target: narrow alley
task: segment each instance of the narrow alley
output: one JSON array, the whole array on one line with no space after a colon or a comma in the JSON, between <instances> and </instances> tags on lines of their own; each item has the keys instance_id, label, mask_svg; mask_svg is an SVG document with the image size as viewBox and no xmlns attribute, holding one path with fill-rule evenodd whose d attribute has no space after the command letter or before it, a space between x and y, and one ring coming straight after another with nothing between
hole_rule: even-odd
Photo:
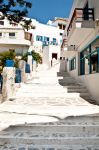
<instances>
[{"instance_id":1,"label":"narrow alley","mask_svg":"<svg viewBox=\"0 0 99 150\"><path fill-rule=\"evenodd\" d=\"M57 77L57 73L59 68L59 64L52 68L53 69L37 72L37 76L35 79L31 80L26 83L22 83L21 88L19 88L15 96L10 100L0 104L0 141L1 149L3 150L4 147L7 147L6 150L41 150L45 149L49 150L48 147L55 147L52 150L66 150L70 148L69 144L72 143L71 148L78 150L76 146L74 147L75 144L79 145L78 148L82 148L84 143L85 145L85 150L86 150L86 141L84 138L86 135L87 143L91 144L93 138L97 137L94 141L93 139L93 143L99 146L99 141L97 136L98 132L99 124L98 118L99 120L99 106L91 104L86 101L80 97L79 93L68 93L66 87L59 84L59 80L63 78L60 76ZM92 131L91 135L83 133L83 129L85 126L85 132ZM31 144L33 140L38 149L33 149L33 145ZM69 138L76 138L73 144ZM79 132L80 130L79 135L76 133L78 128ZM57 134L60 133L61 135L64 133L63 137ZM59 140L52 142L59 137ZM60 149L57 149L58 145L60 145ZM53 137L53 134L56 134L56 137ZM31 149L28 148L28 146L32 147ZM95 127L95 132L93 131ZM33 133L33 138L31 137ZM43 145L39 147L38 145ZM12 149L9 147L14 147ZM65 145L66 140L67 144ZM68 133L70 129L70 133ZM50 137L50 141L48 140ZM21 134L22 132L22 138ZM35 130L36 127L36 132Z\"/></svg>"}]
</instances>

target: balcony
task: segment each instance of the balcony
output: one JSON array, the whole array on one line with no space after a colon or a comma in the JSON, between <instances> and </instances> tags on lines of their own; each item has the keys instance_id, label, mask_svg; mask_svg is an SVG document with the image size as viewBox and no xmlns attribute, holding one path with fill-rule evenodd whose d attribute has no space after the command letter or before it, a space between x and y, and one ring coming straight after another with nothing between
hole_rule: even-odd
<instances>
[{"instance_id":1,"label":"balcony","mask_svg":"<svg viewBox=\"0 0 99 150\"><path fill-rule=\"evenodd\" d=\"M79 45L82 41L84 39L93 31L95 26L94 17L94 9L91 8L87 9L76 8L74 11L73 15L72 16L71 20L67 29L67 33L68 43L70 45Z\"/></svg>"},{"instance_id":2,"label":"balcony","mask_svg":"<svg viewBox=\"0 0 99 150\"><path fill-rule=\"evenodd\" d=\"M30 46L31 45L31 41L27 40L23 38L14 38L4 37L0 37L0 44L3 44L10 45L8 44L13 45L21 45Z\"/></svg>"}]
</instances>

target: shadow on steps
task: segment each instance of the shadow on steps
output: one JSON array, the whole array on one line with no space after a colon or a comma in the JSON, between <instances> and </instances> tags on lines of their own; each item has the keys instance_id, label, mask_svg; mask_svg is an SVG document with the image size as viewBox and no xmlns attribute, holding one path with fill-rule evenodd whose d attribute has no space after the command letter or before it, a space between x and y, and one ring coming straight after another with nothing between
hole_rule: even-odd
<instances>
[{"instance_id":1,"label":"shadow on steps","mask_svg":"<svg viewBox=\"0 0 99 150\"><path fill-rule=\"evenodd\" d=\"M57 76L59 77L63 77L60 79L58 79L59 84L65 88L67 89L67 93L80 93L80 97L87 101L88 102L92 104L97 105L97 103L92 97L89 93L88 88L87 90L86 86L79 82L77 80L70 76L68 72L57 72Z\"/></svg>"}]
</instances>

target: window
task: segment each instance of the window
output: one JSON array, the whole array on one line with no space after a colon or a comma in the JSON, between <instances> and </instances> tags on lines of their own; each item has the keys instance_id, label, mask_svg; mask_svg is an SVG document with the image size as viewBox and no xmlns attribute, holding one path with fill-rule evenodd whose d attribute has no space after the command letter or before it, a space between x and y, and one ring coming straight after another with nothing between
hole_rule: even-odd
<instances>
[{"instance_id":1,"label":"window","mask_svg":"<svg viewBox=\"0 0 99 150\"><path fill-rule=\"evenodd\" d=\"M43 43L43 46L48 46L49 44L49 42L50 38L48 37L43 37L43 41L42 39Z\"/></svg>"},{"instance_id":2,"label":"window","mask_svg":"<svg viewBox=\"0 0 99 150\"><path fill-rule=\"evenodd\" d=\"M0 25L4 25L4 21L0 21Z\"/></svg>"},{"instance_id":3,"label":"window","mask_svg":"<svg viewBox=\"0 0 99 150\"><path fill-rule=\"evenodd\" d=\"M60 30L61 28L62 30L62 24L58 24Z\"/></svg>"},{"instance_id":4,"label":"window","mask_svg":"<svg viewBox=\"0 0 99 150\"><path fill-rule=\"evenodd\" d=\"M56 45L56 40L57 42L56 38L53 38L53 45Z\"/></svg>"},{"instance_id":5,"label":"window","mask_svg":"<svg viewBox=\"0 0 99 150\"><path fill-rule=\"evenodd\" d=\"M71 71L76 69L76 57L75 57L71 59L70 62L70 69Z\"/></svg>"},{"instance_id":6,"label":"window","mask_svg":"<svg viewBox=\"0 0 99 150\"><path fill-rule=\"evenodd\" d=\"M2 37L2 33L0 33L0 37Z\"/></svg>"},{"instance_id":7,"label":"window","mask_svg":"<svg viewBox=\"0 0 99 150\"><path fill-rule=\"evenodd\" d=\"M99 48L97 48L93 50L91 45L90 44L89 48L86 49L80 53L80 75L83 75L95 73L99 72L99 58L98 60L99 56Z\"/></svg>"},{"instance_id":8,"label":"window","mask_svg":"<svg viewBox=\"0 0 99 150\"><path fill-rule=\"evenodd\" d=\"M15 38L15 34L16 33L12 32L10 33L9 34L10 39L11 38Z\"/></svg>"},{"instance_id":9,"label":"window","mask_svg":"<svg viewBox=\"0 0 99 150\"><path fill-rule=\"evenodd\" d=\"M25 32L25 39L31 41L32 39L32 34L27 32Z\"/></svg>"},{"instance_id":10,"label":"window","mask_svg":"<svg viewBox=\"0 0 99 150\"><path fill-rule=\"evenodd\" d=\"M44 39L45 43L46 41L49 42L49 37L44 37Z\"/></svg>"},{"instance_id":11,"label":"window","mask_svg":"<svg viewBox=\"0 0 99 150\"><path fill-rule=\"evenodd\" d=\"M18 26L18 24L16 23L11 23L12 26Z\"/></svg>"},{"instance_id":12,"label":"window","mask_svg":"<svg viewBox=\"0 0 99 150\"><path fill-rule=\"evenodd\" d=\"M60 36L64 35L62 34L64 33L60 33Z\"/></svg>"},{"instance_id":13,"label":"window","mask_svg":"<svg viewBox=\"0 0 99 150\"><path fill-rule=\"evenodd\" d=\"M36 41L43 41L43 37L38 35L36 37Z\"/></svg>"},{"instance_id":14,"label":"window","mask_svg":"<svg viewBox=\"0 0 99 150\"><path fill-rule=\"evenodd\" d=\"M15 49L9 49L10 52L15 52Z\"/></svg>"},{"instance_id":15,"label":"window","mask_svg":"<svg viewBox=\"0 0 99 150\"><path fill-rule=\"evenodd\" d=\"M53 42L56 42L56 38L53 38Z\"/></svg>"},{"instance_id":16,"label":"window","mask_svg":"<svg viewBox=\"0 0 99 150\"><path fill-rule=\"evenodd\" d=\"M60 57L60 60L62 60L62 57Z\"/></svg>"},{"instance_id":17,"label":"window","mask_svg":"<svg viewBox=\"0 0 99 150\"><path fill-rule=\"evenodd\" d=\"M62 43L62 39L61 38L60 43Z\"/></svg>"},{"instance_id":18,"label":"window","mask_svg":"<svg viewBox=\"0 0 99 150\"><path fill-rule=\"evenodd\" d=\"M95 73L98 72L98 52L96 51L90 55L91 67L91 73Z\"/></svg>"},{"instance_id":19,"label":"window","mask_svg":"<svg viewBox=\"0 0 99 150\"><path fill-rule=\"evenodd\" d=\"M63 30L65 30L66 26L64 24L63 26Z\"/></svg>"}]
</instances>

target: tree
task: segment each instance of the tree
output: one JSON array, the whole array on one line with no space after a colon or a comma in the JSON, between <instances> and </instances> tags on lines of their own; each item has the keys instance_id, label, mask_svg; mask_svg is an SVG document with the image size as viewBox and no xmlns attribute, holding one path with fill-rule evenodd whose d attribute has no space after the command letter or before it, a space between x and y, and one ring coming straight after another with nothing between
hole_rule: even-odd
<instances>
[{"instance_id":1,"label":"tree","mask_svg":"<svg viewBox=\"0 0 99 150\"><path fill-rule=\"evenodd\" d=\"M21 24L22 27L28 31L30 29L35 29L35 26L33 26L32 21L31 19L27 20L26 18Z\"/></svg>"},{"instance_id":2,"label":"tree","mask_svg":"<svg viewBox=\"0 0 99 150\"><path fill-rule=\"evenodd\" d=\"M34 60L38 63L42 63L42 58L40 54L34 51L32 51L32 56Z\"/></svg>"},{"instance_id":3,"label":"tree","mask_svg":"<svg viewBox=\"0 0 99 150\"><path fill-rule=\"evenodd\" d=\"M38 63L42 63L42 58L40 54L34 51L32 51L31 54L33 58L33 60L34 60ZM22 60L27 61L28 56L28 52L25 54L24 55L22 58Z\"/></svg>"},{"instance_id":4,"label":"tree","mask_svg":"<svg viewBox=\"0 0 99 150\"><path fill-rule=\"evenodd\" d=\"M6 16L10 22L10 23L14 22L19 23L21 21L25 21L24 17L26 17L28 13L29 10L32 6L31 2L29 2L26 0L0 0L0 13L1 11L0 15L0 19L3 20Z\"/></svg>"}]
</instances>

